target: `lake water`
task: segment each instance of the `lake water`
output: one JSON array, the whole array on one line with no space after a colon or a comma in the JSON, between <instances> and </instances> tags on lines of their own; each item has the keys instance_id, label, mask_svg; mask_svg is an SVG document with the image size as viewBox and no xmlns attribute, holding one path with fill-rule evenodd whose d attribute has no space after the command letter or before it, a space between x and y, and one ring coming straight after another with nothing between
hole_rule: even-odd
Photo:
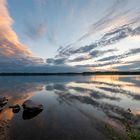
<instances>
[{"instance_id":1,"label":"lake water","mask_svg":"<svg viewBox=\"0 0 140 140\"><path fill-rule=\"evenodd\" d=\"M0 113L0 140L65 140L110 140L109 136L106 133L105 124L110 124L117 132L123 129L119 120L123 115L128 113L128 109L131 110L132 114L138 118L140 118L140 76L112 76L57 76L35 77L0 77L0 95L8 97L8 103ZM13 105L17 104L22 105L24 101L30 99L39 102L44 106L44 110L38 114L35 114L29 117L28 114L24 114L22 109L17 113L13 113L11 109L8 109L9 105ZM140 119L138 119L136 125L140 125Z\"/></svg>"}]
</instances>

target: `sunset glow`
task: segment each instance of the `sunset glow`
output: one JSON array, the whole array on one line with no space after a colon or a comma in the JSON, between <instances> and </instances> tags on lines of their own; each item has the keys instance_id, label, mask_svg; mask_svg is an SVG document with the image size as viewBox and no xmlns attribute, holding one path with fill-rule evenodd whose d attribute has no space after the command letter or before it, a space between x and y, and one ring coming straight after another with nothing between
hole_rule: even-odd
<instances>
[{"instance_id":1,"label":"sunset glow","mask_svg":"<svg viewBox=\"0 0 140 140\"><path fill-rule=\"evenodd\" d=\"M140 33L139 16L140 11L139 0L109 0L105 2L104 0L87 0L89 1L81 0L30 0L32 1L17 0L13 1L9 0L0 0L0 64L1 68L0 71L23 71L21 72L36 71L43 72L49 69L56 72L74 71L74 72L103 70L115 71L122 70L137 71L140 69L139 56L140 50L139 46L140 38Z\"/></svg>"}]
</instances>

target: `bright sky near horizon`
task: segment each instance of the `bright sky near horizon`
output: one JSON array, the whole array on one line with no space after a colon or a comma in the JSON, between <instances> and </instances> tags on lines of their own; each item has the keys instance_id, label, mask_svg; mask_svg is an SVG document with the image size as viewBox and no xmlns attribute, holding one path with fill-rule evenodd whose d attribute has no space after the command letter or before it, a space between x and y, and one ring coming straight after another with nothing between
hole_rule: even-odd
<instances>
[{"instance_id":1,"label":"bright sky near horizon","mask_svg":"<svg viewBox=\"0 0 140 140\"><path fill-rule=\"evenodd\" d=\"M25 70L34 71L34 69L43 71L55 69L55 71L71 71L97 70L140 70L140 20L140 0L0 0L0 71L12 71Z\"/></svg>"}]
</instances>

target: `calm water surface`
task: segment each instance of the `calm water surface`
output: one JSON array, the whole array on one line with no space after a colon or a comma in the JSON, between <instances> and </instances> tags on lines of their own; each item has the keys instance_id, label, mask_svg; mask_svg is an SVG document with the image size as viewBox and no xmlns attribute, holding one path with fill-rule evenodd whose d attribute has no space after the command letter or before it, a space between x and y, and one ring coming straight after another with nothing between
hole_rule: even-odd
<instances>
[{"instance_id":1,"label":"calm water surface","mask_svg":"<svg viewBox=\"0 0 140 140\"><path fill-rule=\"evenodd\" d=\"M0 113L0 140L43 140L110 140L108 136L105 131L105 124L109 124L113 126L116 130L122 130L121 125L118 120L126 113L129 107L134 115L140 116L140 76L49 76L47 77L0 77L0 95L5 96L9 99L8 103L5 107ZM19 113L13 113L11 109L8 108L9 105L13 105L17 104L22 105L24 101L29 99L42 103L44 107L44 110L38 114L36 114L29 116L23 113L23 109L21 109ZM139 125L140 121L137 121L137 125Z\"/></svg>"}]
</instances>

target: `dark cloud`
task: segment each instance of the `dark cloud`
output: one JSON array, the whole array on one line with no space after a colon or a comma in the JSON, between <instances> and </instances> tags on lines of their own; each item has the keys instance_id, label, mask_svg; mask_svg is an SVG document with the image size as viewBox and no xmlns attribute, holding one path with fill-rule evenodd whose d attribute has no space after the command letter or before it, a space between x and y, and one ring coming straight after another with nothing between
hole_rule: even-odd
<instances>
[{"instance_id":1,"label":"dark cloud","mask_svg":"<svg viewBox=\"0 0 140 140\"><path fill-rule=\"evenodd\" d=\"M140 62L138 61L134 61L129 63L127 64L129 65L121 66L117 66L116 68L120 70L126 70L135 71L139 71L140 69Z\"/></svg>"},{"instance_id":2,"label":"dark cloud","mask_svg":"<svg viewBox=\"0 0 140 140\"><path fill-rule=\"evenodd\" d=\"M100 59L93 64L79 65L76 66L79 67L96 67L94 68L98 67L107 66L111 65L109 66L116 64L121 65L119 66L114 66L114 68L116 68L120 70L128 70L133 68L134 71L137 67L137 70L140 69L139 64L140 63L136 61L132 63L133 62L129 63L130 62L125 63L121 60L124 58L128 58L126 57L132 56L136 54L139 54L140 52L140 48L134 48L136 49L131 49L127 52L124 53L120 55L116 55L110 56ZM102 63L103 62L105 63Z\"/></svg>"},{"instance_id":3,"label":"dark cloud","mask_svg":"<svg viewBox=\"0 0 140 140\"><path fill-rule=\"evenodd\" d=\"M101 62L106 61L110 61L111 59L111 61L117 58L117 56L113 56L115 55L107 57L97 60Z\"/></svg>"},{"instance_id":4,"label":"dark cloud","mask_svg":"<svg viewBox=\"0 0 140 140\"><path fill-rule=\"evenodd\" d=\"M114 30L107 33L103 36L99 42L99 45L104 45L102 46L113 44L127 37L132 34L133 30L133 29L128 26L122 26L121 28L117 29Z\"/></svg>"},{"instance_id":5,"label":"dark cloud","mask_svg":"<svg viewBox=\"0 0 140 140\"><path fill-rule=\"evenodd\" d=\"M89 54L94 57L98 57L104 55L104 54L117 51L117 49L110 49L106 50L94 50L91 52Z\"/></svg>"},{"instance_id":6,"label":"dark cloud","mask_svg":"<svg viewBox=\"0 0 140 140\"><path fill-rule=\"evenodd\" d=\"M49 58L46 60L47 64L52 65L64 65L66 61L66 58L59 58L57 59Z\"/></svg>"},{"instance_id":7,"label":"dark cloud","mask_svg":"<svg viewBox=\"0 0 140 140\"><path fill-rule=\"evenodd\" d=\"M132 35L140 35L140 27L138 27L134 29L132 33Z\"/></svg>"},{"instance_id":8,"label":"dark cloud","mask_svg":"<svg viewBox=\"0 0 140 140\"><path fill-rule=\"evenodd\" d=\"M131 55L135 54L140 53L140 48L137 48L129 50L128 54L127 52L126 55Z\"/></svg>"},{"instance_id":9,"label":"dark cloud","mask_svg":"<svg viewBox=\"0 0 140 140\"><path fill-rule=\"evenodd\" d=\"M95 43L87 46L81 47L80 48L75 50L71 50L71 54L80 53L85 53L90 51L98 46L98 43Z\"/></svg>"},{"instance_id":10,"label":"dark cloud","mask_svg":"<svg viewBox=\"0 0 140 140\"><path fill-rule=\"evenodd\" d=\"M66 72L81 72L86 71L86 68L82 68L76 67L66 65L62 64L64 65L42 65L38 66L40 65L34 66L35 65L26 67L23 69L22 70L22 71L29 72L46 72L51 73Z\"/></svg>"},{"instance_id":11,"label":"dark cloud","mask_svg":"<svg viewBox=\"0 0 140 140\"><path fill-rule=\"evenodd\" d=\"M114 52L118 50L116 49L109 49L107 50L94 50L89 53L90 54L85 54L85 55L74 58L75 59L68 60L68 62L79 62L87 60L98 57L110 52Z\"/></svg>"},{"instance_id":12,"label":"dark cloud","mask_svg":"<svg viewBox=\"0 0 140 140\"><path fill-rule=\"evenodd\" d=\"M102 63L97 63L97 62L93 64L79 65L76 66L79 67L84 68L82 67L89 68L100 68L104 66L110 66L114 64L121 64L121 61L118 60L116 61L111 60L110 62Z\"/></svg>"},{"instance_id":13,"label":"dark cloud","mask_svg":"<svg viewBox=\"0 0 140 140\"><path fill-rule=\"evenodd\" d=\"M83 56L77 57L75 58L67 61L72 62L79 62L91 59L91 56L90 55L87 55Z\"/></svg>"}]
</instances>

